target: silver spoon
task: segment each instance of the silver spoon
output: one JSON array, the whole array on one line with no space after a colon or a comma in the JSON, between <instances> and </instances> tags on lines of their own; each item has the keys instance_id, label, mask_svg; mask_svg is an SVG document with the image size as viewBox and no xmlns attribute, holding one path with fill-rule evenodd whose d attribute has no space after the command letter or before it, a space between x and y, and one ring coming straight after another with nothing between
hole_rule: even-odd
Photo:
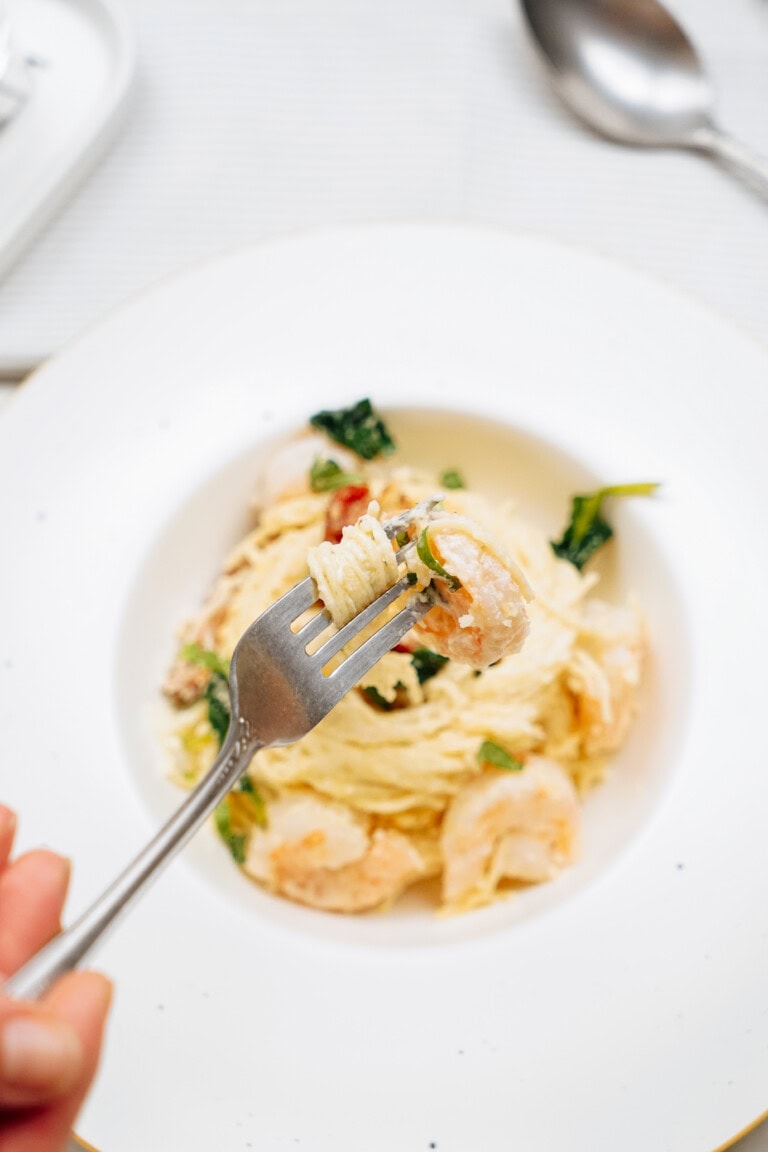
<instances>
[{"instance_id":1,"label":"silver spoon","mask_svg":"<svg viewBox=\"0 0 768 1152\"><path fill-rule=\"evenodd\" d=\"M720 130L713 120L713 91L697 53L682 28L656 0L522 0L522 7L555 88L565 103L588 125L610 139L631 145L687 148L711 155L736 173L756 191L768 199L768 162Z\"/></svg>"}]
</instances>

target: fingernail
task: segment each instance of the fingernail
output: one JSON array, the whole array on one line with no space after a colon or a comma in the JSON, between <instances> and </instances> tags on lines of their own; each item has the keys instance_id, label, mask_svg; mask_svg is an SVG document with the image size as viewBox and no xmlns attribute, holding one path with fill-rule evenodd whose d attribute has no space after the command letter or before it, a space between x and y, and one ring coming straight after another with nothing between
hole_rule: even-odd
<instances>
[{"instance_id":1,"label":"fingernail","mask_svg":"<svg viewBox=\"0 0 768 1152\"><path fill-rule=\"evenodd\" d=\"M32 850L38 858L58 877L68 880L71 874L72 864L71 858L62 855L50 849L44 848Z\"/></svg>"},{"instance_id":2,"label":"fingernail","mask_svg":"<svg viewBox=\"0 0 768 1152\"><path fill-rule=\"evenodd\" d=\"M36 872L36 882L39 888L43 885L51 892L58 892L59 896L63 901L70 881L72 866L70 858L61 855L47 848L33 849L18 859L28 859L32 862Z\"/></svg>"},{"instance_id":3,"label":"fingernail","mask_svg":"<svg viewBox=\"0 0 768 1152\"><path fill-rule=\"evenodd\" d=\"M41 1020L31 1016L17 1016L7 1021L0 1030L0 1066L4 1079L9 1086L58 1094L64 1092L75 1083L80 1073L83 1056L82 1046L78 1036L71 1026L55 1020Z\"/></svg>"},{"instance_id":4,"label":"fingernail","mask_svg":"<svg viewBox=\"0 0 768 1152\"><path fill-rule=\"evenodd\" d=\"M113 997L114 989L112 981L101 973L90 971L80 972L80 996L81 1004L86 998L94 1011L105 1015L108 1011Z\"/></svg>"}]
</instances>

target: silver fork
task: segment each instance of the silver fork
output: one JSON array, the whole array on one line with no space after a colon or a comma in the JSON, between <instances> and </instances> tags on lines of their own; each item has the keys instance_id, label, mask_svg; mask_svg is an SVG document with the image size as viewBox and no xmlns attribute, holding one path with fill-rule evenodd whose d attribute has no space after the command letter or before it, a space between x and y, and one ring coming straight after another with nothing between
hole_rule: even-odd
<instances>
[{"instance_id":1,"label":"silver fork","mask_svg":"<svg viewBox=\"0 0 768 1152\"><path fill-rule=\"evenodd\" d=\"M178 810L108 888L70 927L63 931L5 983L4 992L17 998L38 998L59 976L76 967L132 902L180 850L233 786L258 750L291 743L308 733L434 604L429 591L415 592L401 609L327 674L324 670L331 660L410 587L405 575L354 618L310 653L306 650L332 623L324 608L294 632L291 626L317 602L317 591L311 576L304 579L261 615L244 633L235 649L230 666L230 725L217 759ZM435 497L383 525L390 539L396 539L418 513L427 512L437 501ZM400 562L408 545L395 554Z\"/></svg>"}]
</instances>

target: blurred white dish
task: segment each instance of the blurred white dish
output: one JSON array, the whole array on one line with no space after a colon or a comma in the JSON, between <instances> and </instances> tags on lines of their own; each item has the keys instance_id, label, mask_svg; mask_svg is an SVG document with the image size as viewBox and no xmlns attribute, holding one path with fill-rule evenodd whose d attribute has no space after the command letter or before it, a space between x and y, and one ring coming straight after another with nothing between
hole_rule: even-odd
<instances>
[{"instance_id":1,"label":"blurred white dish","mask_svg":"<svg viewBox=\"0 0 768 1152\"><path fill-rule=\"evenodd\" d=\"M203 832L105 946L97 961L118 980L118 997L103 1072L80 1129L102 1152L305 1147L317 1152L402 1150L568 1152L580 1147L699 1152L732 1139L764 1110L768 1046L765 821L768 779L761 766L764 654L768 649L764 507L767 354L704 310L594 256L535 239L462 228L393 226L290 238L246 251L163 286L114 316L35 375L0 422L0 514L9 561L0 570L0 723L6 742L2 799L21 809L25 843L53 843L75 858L74 910L120 867L178 796L164 780L150 712L176 624L195 603L241 524L264 439L301 424L310 412L364 396L396 410L411 453L420 453L426 406L478 416L446 423L423 451L454 466L461 451L489 484L508 470L536 514L560 526L572 484L658 478L663 496L619 510L611 577L648 606L654 651L647 705L628 753L588 810L583 861L559 883L468 916L438 921L413 905L387 917L340 920L270 899L237 876L214 838Z\"/></svg>"}]
</instances>

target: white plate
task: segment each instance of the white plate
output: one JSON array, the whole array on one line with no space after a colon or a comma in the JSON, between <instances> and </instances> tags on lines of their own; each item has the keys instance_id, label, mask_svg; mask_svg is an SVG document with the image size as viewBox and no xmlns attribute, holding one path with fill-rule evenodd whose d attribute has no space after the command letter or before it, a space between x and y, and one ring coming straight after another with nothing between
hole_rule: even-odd
<instances>
[{"instance_id":1,"label":"white plate","mask_svg":"<svg viewBox=\"0 0 768 1152\"><path fill-rule=\"evenodd\" d=\"M111 0L7 0L7 14L19 55L33 58L37 63L30 69L31 93L23 108L0 133L0 275L4 274L76 187L99 157L117 126L134 72L135 51L132 31L121 9Z\"/></svg>"},{"instance_id":2,"label":"white plate","mask_svg":"<svg viewBox=\"0 0 768 1152\"><path fill-rule=\"evenodd\" d=\"M522 484L525 506L556 529L572 487L586 482L661 479L663 496L616 510L618 541L607 575L621 591L634 588L648 609L654 654L643 716L608 785L589 803L583 860L560 882L470 916L438 921L414 904L393 915L341 920L274 901L241 879L205 830L105 944L97 960L118 980L117 1000L102 1075L81 1122L83 1136L105 1152L310 1149L314 1152L507 1152L573 1152L574 1148L701 1152L729 1141L765 1109L768 1078L767 775L764 765L766 606L767 354L696 305L589 254L493 231L401 226L292 238L247 251L165 285L113 317L36 374L0 422L0 511L6 560L0 568L0 726L4 739L2 797L23 812L24 843L54 843L76 860L72 909L81 907L144 841L177 797L165 782L149 715L176 623L196 602L240 524L264 439L301 422L311 411L366 395L387 408L417 455L425 416L409 406L449 408L491 419L440 425L447 439L426 444L435 460L466 464L478 482Z\"/></svg>"}]
</instances>

